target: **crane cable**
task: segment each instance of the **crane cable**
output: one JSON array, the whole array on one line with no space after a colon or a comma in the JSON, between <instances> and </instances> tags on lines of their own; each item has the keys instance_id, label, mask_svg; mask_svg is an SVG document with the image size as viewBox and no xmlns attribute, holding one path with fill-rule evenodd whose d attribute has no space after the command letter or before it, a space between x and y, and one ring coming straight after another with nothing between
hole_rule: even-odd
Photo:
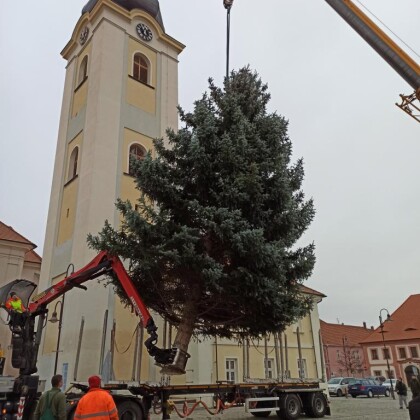
<instances>
[{"instance_id":1,"label":"crane cable","mask_svg":"<svg viewBox=\"0 0 420 420\"><path fill-rule=\"evenodd\" d=\"M130 342L128 346L124 351L120 351L119 347L118 349L117 341L118 340L114 339L114 345L117 352L117 353L121 354L125 354L130 348L133 342L134 337L136 333L140 326L140 324L137 324L136 328L135 328L131 337L131 338Z\"/></svg>"},{"instance_id":2,"label":"crane cable","mask_svg":"<svg viewBox=\"0 0 420 420\"><path fill-rule=\"evenodd\" d=\"M358 3L369 13L379 22L389 31L410 50L418 57L420 58L420 55L409 45L401 38L389 27L378 17L362 3L358 0L354 0Z\"/></svg>"},{"instance_id":3,"label":"crane cable","mask_svg":"<svg viewBox=\"0 0 420 420\"><path fill-rule=\"evenodd\" d=\"M189 407L187 401L184 401L182 409L182 412L177 408L173 400L168 400L168 406L170 410L176 412L180 418L188 418L200 404L210 415L215 415L219 413L232 407L237 407L241 402L239 396L235 396L234 402L230 403L225 403L219 398L217 398L216 406L214 410L210 409L206 403L200 399L200 400L195 402L191 407Z\"/></svg>"}]
</instances>

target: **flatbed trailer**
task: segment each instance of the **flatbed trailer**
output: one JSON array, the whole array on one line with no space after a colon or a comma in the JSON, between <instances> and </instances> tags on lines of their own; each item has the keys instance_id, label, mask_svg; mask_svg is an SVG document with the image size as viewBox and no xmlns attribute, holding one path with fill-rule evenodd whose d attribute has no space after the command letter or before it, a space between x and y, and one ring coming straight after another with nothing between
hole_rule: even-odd
<instances>
[{"instance_id":1,"label":"flatbed trailer","mask_svg":"<svg viewBox=\"0 0 420 420\"><path fill-rule=\"evenodd\" d=\"M115 401L121 418L148 419L151 413L162 415L162 420L169 420L173 413L182 418L186 417L193 418L195 409L200 406L204 407L210 415L214 415L233 407L244 407L245 411L256 417L268 417L274 410L280 419L291 420L298 419L302 414L314 418L320 418L331 414L327 395L321 387L319 382L299 381L290 380L282 382L269 382L259 383L255 382L235 383L221 382L214 384L192 385L166 385L134 383L112 384L107 384L102 387L109 390ZM78 401L81 397L80 390L83 394L88 388L86 384L74 383L73 387L79 390L79 393L68 392L69 415L67 420L72 420ZM212 404L206 404L201 398L206 395L211 397ZM179 410L173 398L175 397L184 406ZM184 401L178 397L184 396Z\"/></svg>"}]
</instances>

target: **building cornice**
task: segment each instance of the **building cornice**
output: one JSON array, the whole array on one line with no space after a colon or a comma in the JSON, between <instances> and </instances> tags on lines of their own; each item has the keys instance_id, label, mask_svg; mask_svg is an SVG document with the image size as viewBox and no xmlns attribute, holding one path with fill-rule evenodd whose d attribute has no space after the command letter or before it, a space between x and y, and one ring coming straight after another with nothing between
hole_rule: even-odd
<instances>
[{"instance_id":1,"label":"building cornice","mask_svg":"<svg viewBox=\"0 0 420 420\"><path fill-rule=\"evenodd\" d=\"M130 11L127 10L110 0L101 0L94 7L91 12L83 14L77 23L73 31L71 38L62 51L61 54L64 59L69 60L71 56L79 45L77 36L80 32L83 26L90 22L94 22L102 11L107 8L112 10L120 15L128 22L132 22L135 18L140 17L148 22L153 28L158 35L158 38L168 45L174 48L178 54L182 52L185 47L186 46L165 33L155 19L147 13L138 9L134 9Z\"/></svg>"}]
</instances>

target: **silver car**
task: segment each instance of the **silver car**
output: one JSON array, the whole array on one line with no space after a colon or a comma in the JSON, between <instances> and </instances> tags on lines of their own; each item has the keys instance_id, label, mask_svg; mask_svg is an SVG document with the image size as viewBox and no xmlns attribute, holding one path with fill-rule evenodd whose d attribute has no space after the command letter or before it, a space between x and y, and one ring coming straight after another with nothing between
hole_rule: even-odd
<instances>
[{"instance_id":1,"label":"silver car","mask_svg":"<svg viewBox=\"0 0 420 420\"><path fill-rule=\"evenodd\" d=\"M391 389L391 380L392 382L392 386L395 392L395 388L397 380L395 379L387 379L381 384L385 387L389 389Z\"/></svg>"},{"instance_id":2,"label":"silver car","mask_svg":"<svg viewBox=\"0 0 420 420\"><path fill-rule=\"evenodd\" d=\"M351 377L333 377L335 378L331 378L328 382L328 390L330 395L335 395L338 397L340 397L344 395L348 392L348 385L354 382L355 378Z\"/></svg>"}]
</instances>

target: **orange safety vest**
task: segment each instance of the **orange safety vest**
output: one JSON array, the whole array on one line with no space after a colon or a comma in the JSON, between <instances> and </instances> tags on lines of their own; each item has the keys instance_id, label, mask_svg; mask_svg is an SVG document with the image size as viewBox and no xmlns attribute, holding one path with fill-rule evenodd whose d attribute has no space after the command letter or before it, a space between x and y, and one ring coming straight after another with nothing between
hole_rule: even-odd
<instances>
[{"instance_id":1,"label":"orange safety vest","mask_svg":"<svg viewBox=\"0 0 420 420\"><path fill-rule=\"evenodd\" d=\"M92 388L79 400L74 417L75 420L119 420L117 409L114 401L111 395L105 390L98 388Z\"/></svg>"},{"instance_id":2,"label":"orange safety vest","mask_svg":"<svg viewBox=\"0 0 420 420\"><path fill-rule=\"evenodd\" d=\"M21 299L20 298L14 299L12 297L7 300L5 305L8 310L13 310L20 313L21 313L27 310L26 309L23 304Z\"/></svg>"}]
</instances>

